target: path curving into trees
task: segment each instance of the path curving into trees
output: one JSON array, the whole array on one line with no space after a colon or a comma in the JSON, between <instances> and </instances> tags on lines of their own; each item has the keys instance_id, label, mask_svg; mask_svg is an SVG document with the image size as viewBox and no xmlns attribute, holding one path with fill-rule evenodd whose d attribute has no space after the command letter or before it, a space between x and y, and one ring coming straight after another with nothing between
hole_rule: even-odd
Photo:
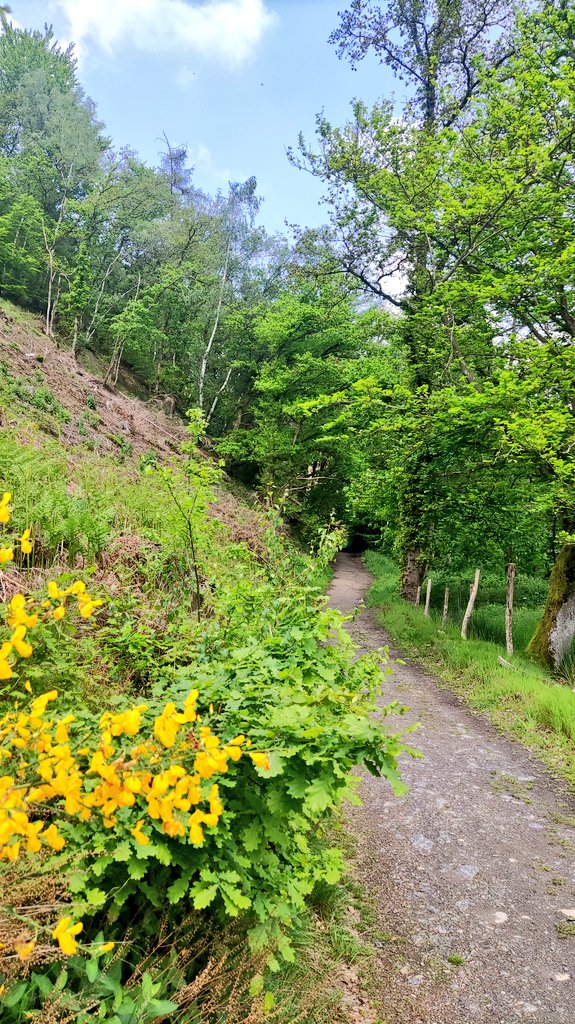
<instances>
[{"instance_id":1,"label":"path curving into trees","mask_svg":"<svg viewBox=\"0 0 575 1024\"><path fill-rule=\"evenodd\" d=\"M377 907L374 940L377 950L374 971L378 1019L388 1024L502 1024L525 1020L546 1024L575 1024L575 933L563 911L575 908L575 803L566 786L554 781L539 761L520 745L503 736L413 663L394 666L394 674L386 680L384 703L395 698L412 709L403 722L421 722L421 729L410 738L425 756L420 760L404 759L402 773L411 790L405 798L393 798L386 781L365 776L361 785L363 806L349 810L350 827L357 840L357 873ZM348 614L366 595L372 580L357 555L339 555L329 595L332 604ZM389 643L392 659L400 655L367 609L347 627L360 648L373 649Z\"/></svg>"}]
</instances>

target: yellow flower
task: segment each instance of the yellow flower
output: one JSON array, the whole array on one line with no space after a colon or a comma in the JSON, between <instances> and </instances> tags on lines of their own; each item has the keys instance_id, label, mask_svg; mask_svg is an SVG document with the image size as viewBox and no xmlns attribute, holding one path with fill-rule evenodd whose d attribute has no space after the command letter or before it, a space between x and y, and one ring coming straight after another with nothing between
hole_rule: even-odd
<instances>
[{"instance_id":1,"label":"yellow flower","mask_svg":"<svg viewBox=\"0 0 575 1024\"><path fill-rule=\"evenodd\" d=\"M39 821L30 824L27 829L27 839L26 850L30 853L36 853L41 849L42 845L39 835L43 827L43 821Z\"/></svg>"},{"instance_id":2,"label":"yellow flower","mask_svg":"<svg viewBox=\"0 0 575 1024\"><path fill-rule=\"evenodd\" d=\"M33 700L31 706L32 714L35 716L41 716L45 711L48 703L57 699L58 695L58 690L52 690L41 695Z\"/></svg>"},{"instance_id":3,"label":"yellow flower","mask_svg":"<svg viewBox=\"0 0 575 1024\"><path fill-rule=\"evenodd\" d=\"M67 726L76 719L70 714L58 723L55 733L55 739L57 744L67 744L69 737Z\"/></svg>"},{"instance_id":4,"label":"yellow flower","mask_svg":"<svg viewBox=\"0 0 575 1024\"><path fill-rule=\"evenodd\" d=\"M96 951L96 955L100 955L109 952L115 948L115 942L110 941L101 945Z\"/></svg>"},{"instance_id":5,"label":"yellow flower","mask_svg":"<svg viewBox=\"0 0 575 1024\"><path fill-rule=\"evenodd\" d=\"M190 831L189 835L190 839L190 843L193 845L201 846L204 840L203 831L200 825L196 822L192 821L190 825Z\"/></svg>"},{"instance_id":6,"label":"yellow flower","mask_svg":"<svg viewBox=\"0 0 575 1024\"><path fill-rule=\"evenodd\" d=\"M32 693L32 687L30 682L29 680L24 683L24 687L25 689L28 693Z\"/></svg>"},{"instance_id":7,"label":"yellow flower","mask_svg":"<svg viewBox=\"0 0 575 1024\"><path fill-rule=\"evenodd\" d=\"M184 703L183 724L192 723L198 718L195 710L197 700L199 696L199 691L195 689L190 692Z\"/></svg>"},{"instance_id":8,"label":"yellow flower","mask_svg":"<svg viewBox=\"0 0 575 1024\"><path fill-rule=\"evenodd\" d=\"M132 835L140 845L145 845L149 844L150 840L148 836L141 831L141 827L145 819L140 819L136 824L136 826L130 830Z\"/></svg>"},{"instance_id":9,"label":"yellow flower","mask_svg":"<svg viewBox=\"0 0 575 1024\"><path fill-rule=\"evenodd\" d=\"M232 761L239 761L241 756L241 752L237 746L233 746L229 743L224 748L222 752L227 758L231 758Z\"/></svg>"},{"instance_id":10,"label":"yellow flower","mask_svg":"<svg viewBox=\"0 0 575 1024\"><path fill-rule=\"evenodd\" d=\"M53 849L58 852L65 846L65 841L59 833L55 825L51 824L42 834L42 839Z\"/></svg>"},{"instance_id":11,"label":"yellow flower","mask_svg":"<svg viewBox=\"0 0 575 1024\"><path fill-rule=\"evenodd\" d=\"M12 496L10 492L4 492L2 499L0 501L0 524L6 524L10 522L10 513L7 505L11 502Z\"/></svg>"},{"instance_id":12,"label":"yellow flower","mask_svg":"<svg viewBox=\"0 0 575 1024\"><path fill-rule=\"evenodd\" d=\"M160 715L155 719L154 726L154 734L164 747L170 748L174 745L177 734L179 730L179 725L176 716L175 703L169 702Z\"/></svg>"},{"instance_id":13,"label":"yellow flower","mask_svg":"<svg viewBox=\"0 0 575 1024\"><path fill-rule=\"evenodd\" d=\"M7 620L9 625L14 628L22 625L28 628L32 628L36 626L38 621L38 614L29 615L26 611L26 597L22 594L15 594L10 603L10 613Z\"/></svg>"},{"instance_id":14,"label":"yellow flower","mask_svg":"<svg viewBox=\"0 0 575 1024\"><path fill-rule=\"evenodd\" d=\"M103 605L103 600L94 600L87 594L83 592L78 592L77 597L79 607L80 615L85 618L89 618L95 609Z\"/></svg>"},{"instance_id":15,"label":"yellow flower","mask_svg":"<svg viewBox=\"0 0 575 1024\"><path fill-rule=\"evenodd\" d=\"M53 613L54 620L60 620L64 617L65 613L65 609L64 605L60 605L56 607Z\"/></svg>"},{"instance_id":16,"label":"yellow flower","mask_svg":"<svg viewBox=\"0 0 575 1024\"><path fill-rule=\"evenodd\" d=\"M20 540L21 550L23 554L30 554L32 550L33 546L32 542L30 540L31 532L30 528L26 528L23 533L19 540Z\"/></svg>"},{"instance_id":17,"label":"yellow flower","mask_svg":"<svg viewBox=\"0 0 575 1024\"><path fill-rule=\"evenodd\" d=\"M14 558L14 552L12 547L7 548L0 548L0 563L11 562Z\"/></svg>"},{"instance_id":18,"label":"yellow flower","mask_svg":"<svg viewBox=\"0 0 575 1024\"><path fill-rule=\"evenodd\" d=\"M26 658L30 657L33 652L33 648L29 643L25 641L26 629L26 625L18 625L15 630L10 640L10 642L21 657Z\"/></svg>"},{"instance_id":19,"label":"yellow flower","mask_svg":"<svg viewBox=\"0 0 575 1024\"><path fill-rule=\"evenodd\" d=\"M61 950L65 955L70 956L74 954L78 947L78 943L75 938L83 929L83 923L72 924L72 917L65 917L60 920L52 933L52 937L57 939Z\"/></svg>"},{"instance_id":20,"label":"yellow flower","mask_svg":"<svg viewBox=\"0 0 575 1024\"><path fill-rule=\"evenodd\" d=\"M4 658L0 658L0 680L4 681L11 678L14 674L9 664Z\"/></svg>"},{"instance_id":21,"label":"yellow flower","mask_svg":"<svg viewBox=\"0 0 575 1024\"><path fill-rule=\"evenodd\" d=\"M213 784L210 793L210 812L219 817L223 811L223 807L219 799L219 789L217 784Z\"/></svg>"},{"instance_id":22,"label":"yellow flower","mask_svg":"<svg viewBox=\"0 0 575 1024\"><path fill-rule=\"evenodd\" d=\"M20 959L24 960L28 958L31 954L36 945L36 940L32 940L27 943L23 944L15 944L14 948L16 952Z\"/></svg>"},{"instance_id":23,"label":"yellow flower","mask_svg":"<svg viewBox=\"0 0 575 1024\"><path fill-rule=\"evenodd\" d=\"M141 712L147 709L147 705L139 705L134 708L115 715L108 713L104 714L100 722L100 728L108 728L113 736L118 737L125 733L126 735L131 736L137 735L141 726Z\"/></svg>"},{"instance_id":24,"label":"yellow flower","mask_svg":"<svg viewBox=\"0 0 575 1024\"><path fill-rule=\"evenodd\" d=\"M249 756L252 760L253 764L258 768L261 768L265 770L270 770L270 760L267 754L255 752L250 752Z\"/></svg>"}]
</instances>

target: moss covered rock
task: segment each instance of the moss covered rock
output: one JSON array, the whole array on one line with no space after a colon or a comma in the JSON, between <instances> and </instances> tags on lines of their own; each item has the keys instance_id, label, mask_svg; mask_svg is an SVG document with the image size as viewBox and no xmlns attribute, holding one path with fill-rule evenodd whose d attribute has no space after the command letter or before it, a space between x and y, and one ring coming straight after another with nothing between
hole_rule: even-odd
<instances>
[{"instance_id":1,"label":"moss covered rock","mask_svg":"<svg viewBox=\"0 0 575 1024\"><path fill-rule=\"evenodd\" d=\"M538 660L545 664L557 667L575 639L575 544L570 543L563 546L552 571L549 583L549 591L543 616L528 646L528 652Z\"/></svg>"}]
</instances>

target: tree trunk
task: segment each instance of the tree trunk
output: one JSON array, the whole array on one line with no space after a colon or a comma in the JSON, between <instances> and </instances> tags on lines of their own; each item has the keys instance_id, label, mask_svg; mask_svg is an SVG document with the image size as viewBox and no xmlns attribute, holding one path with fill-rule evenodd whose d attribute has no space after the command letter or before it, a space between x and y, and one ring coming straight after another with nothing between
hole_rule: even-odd
<instances>
[{"instance_id":1,"label":"tree trunk","mask_svg":"<svg viewBox=\"0 0 575 1024\"><path fill-rule=\"evenodd\" d=\"M513 642L513 614L514 592L514 586L516 570L516 564L511 562L507 567L507 588L506 611L505 625L506 639L506 651L509 656L513 655L514 651Z\"/></svg>"},{"instance_id":2,"label":"tree trunk","mask_svg":"<svg viewBox=\"0 0 575 1024\"><path fill-rule=\"evenodd\" d=\"M418 589L420 590L422 574L421 557L421 551L417 548L406 552L403 570L402 570L400 593L402 598L413 604L419 603L417 599Z\"/></svg>"},{"instance_id":3,"label":"tree trunk","mask_svg":"<svg viewBox=\"0 0 575 1024\"><path fill-rule=\"evenodd\" d=\"M218 300L213 327L202 357L200 368L198 386L198 401L199 407L203 412L204 408L204 390L208 361L212 347L217 331L221 314L228 271L231 248L231 241L229 242L221 280Z\"/></svg>"},{"instance_id":4,"label":"tree trunk","mask_svg":"<svg viewBox=\"0 0 575 1024\"><path fill-rule=\"evenodd\" d=\"M464 616L461 629L461 636L463 639L467 639L469 624L472 614L479 587L480 577L480 569L476 569L475 578L473 583L470 587L470 596Z\"/></svg>"},{"instance_id":5,"label":"tree trunk","mask_svg":"<svg viewBox=\"0 0 575 1024\"><path fill-rule=\"evenodd\" d=\"M432 585L432 580L430 576L427 582L426 595L424 613L425 617L428 618L429 614L430 601Z\"/></svg>"},{"instance_id":6,"label":"tree trunk","mask_svg":"<svg viewBox=\"0 0 575 1024\"><path fill-rule=\"evenodd\" d=\"M208 414L206 418L206 428L208 427L221 397L227 386L231 377L233 371L233 367L230 367L222 384L218 390L214 398Z\"/></svg>"},{"instance_id":7,"label":"tree trunk","mask_svg":"<svg viewBox=\"0 0 575 1024\"><path fill-rule=\"evenodd\" d=\"M449 597L450 593L449 588L445 588L444 598L442 618L442 625L444 628L447 623L449 604Z\"/></svg>"},{"instance_id":8,"label":"tree trunk","mask_svg":"<svg viewBox=\"0 0 575 1024\"><path fill-rule=\"evenodd\" d=\"M527 648L527 652L546 665L557 667L575 639L575 543L568 543L562 547L550 577L548 596L543 616Z\"/></svg>"},{"instance_id":9,"label":"tree trunk","mask_svg":"<svg viewBox=\"0 0 575 1024\"><path fill-rule=\"evenodd\" d=\"M112 354L104 379L104 385L111 385L116 386L122 359L124 344L124 340L118 340L115 345Z\"/></svg>"},{"instance_id":10,"label":"tree trunk","mask_svg":"<svg viewBox=\"0 0 575 1024\"><path fill-rule=\"evenodd\" d=\"M74 320L73 338L71 354L75 359L77 352L78 339L79 327L79 317L76 313Z\"/></svg>"}]
</instances>

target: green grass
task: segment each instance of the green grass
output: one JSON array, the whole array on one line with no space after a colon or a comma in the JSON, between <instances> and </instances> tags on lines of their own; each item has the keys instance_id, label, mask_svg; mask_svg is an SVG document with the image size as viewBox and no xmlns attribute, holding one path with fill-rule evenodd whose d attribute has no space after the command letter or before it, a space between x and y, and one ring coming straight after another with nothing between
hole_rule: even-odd
<instances>
[{"instance_id":1,"label":"green grass","mask_svg":"<svg viewBox=\"0 0 575 1024\"><path fill-rule=\"evenodd\" d=\"M482 640L504 647L505 643L505 609L503 605L495 604L487 604L476 608L470 626L470 637ZM518 651L525 651L530 640L541 618L542 608L518 607L514 609L513 626L514 645Z\"/></svg>"},{"instance_id":2,"label":"green grass","mask_svg":"<svg viewBox=\"0 0 575 1024\"><path fill-rule=\"evenodd\" d=\"M518 609L514 638L518 652L509 660L514 667L510 670L499 663L499 656L506 657L503 633L495 632L495 617L504 621L504 612L500 606L486 605L478 609L476 621L467 641L461 640L459 624L449 623L442 627L440 614L434 613L426 620L422 610L401 600L398 595L398 568L387 556L369 551L365 557L366 566L375 578L367 603L380 609L380 622L397 642L404 653L419 660L473 707L486 713L499 728L514 735L537 753L552 769L575 786L575 695L570 686L554 679L519 650L526 645L531 624L539 613L537 609Z\"/></svg>"}]
</instances>

